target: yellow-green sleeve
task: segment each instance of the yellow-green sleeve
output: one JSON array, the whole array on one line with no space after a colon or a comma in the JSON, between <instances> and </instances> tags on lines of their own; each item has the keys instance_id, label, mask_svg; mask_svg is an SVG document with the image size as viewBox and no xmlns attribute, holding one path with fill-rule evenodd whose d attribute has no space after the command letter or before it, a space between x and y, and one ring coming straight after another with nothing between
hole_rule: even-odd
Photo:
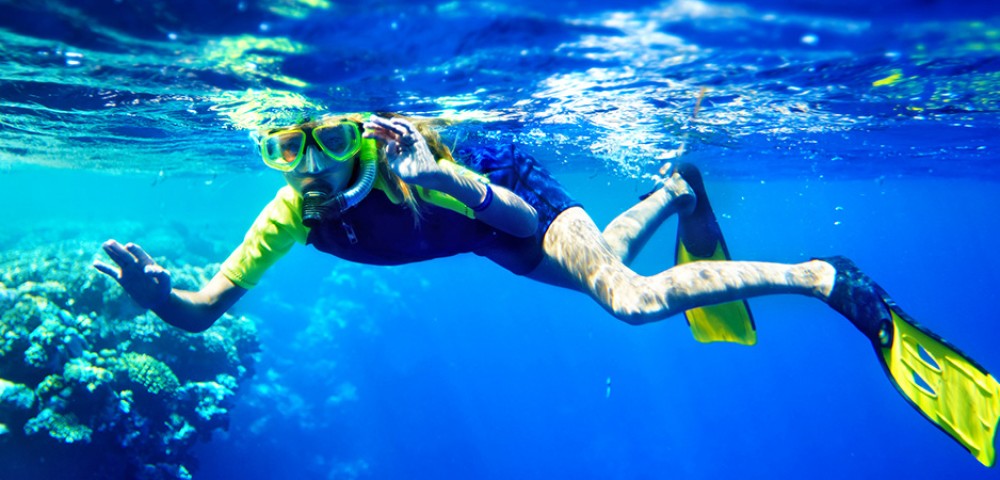
<instances>
[{"instance_id":1,"label":"yellow-green sleeve","mask_svg":"<svg viewBox=\"0 0 1000 480\"><path fill-rule=\"evenodd\" d=\"M301 197L288 185L279 190L275 197L262 211L246 234L242 243L222 264L220 272L235 284L243 288L250 289L258 283L267 269L288 252L295 243L305 244L309 229L303 225L301 214Z\"/></svg>"}]
</instances>

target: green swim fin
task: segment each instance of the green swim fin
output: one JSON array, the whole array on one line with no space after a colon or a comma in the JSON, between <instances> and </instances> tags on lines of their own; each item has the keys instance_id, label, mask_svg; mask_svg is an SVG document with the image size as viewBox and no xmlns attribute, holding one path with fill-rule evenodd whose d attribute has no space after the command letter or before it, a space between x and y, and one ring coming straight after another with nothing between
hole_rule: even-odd
<instances>
[{"instance_id":1,"label":"green swim fin","mask_svg":"<svg viewBox=\"0 0 1000 480\"><path fill-rule=\"evenodd\" d=\"M821 259L833 265L837 272L836 281L828 303L846 317L872 342L884 371L901 395L925 417L962 445L988 468L994 465L996 456L994 443L1000 416L1000 383L981 366L939 336L919 325L896 304L884 290L863 273L849 260L843 257Z\"/></svg>"},{"instance_id":2,"label":"green swim fin","mask_svg":"<svg viewBox=\"0 0 1000 480\"><path fill-rule=\"evenodd\" d=\"M700 173L693 164L680 164L676 170L694 191L697 201L694 211L689 215L681 216L679 220L675 261L677 265L698 261L708 261L731 260L730 255L717 220L711 208ZM753 346L756 342L755 324L746 301L742 300L686 310L685 316L695 339L702 343L719 342L730 342Z\"/></svg>"}]
</instances>

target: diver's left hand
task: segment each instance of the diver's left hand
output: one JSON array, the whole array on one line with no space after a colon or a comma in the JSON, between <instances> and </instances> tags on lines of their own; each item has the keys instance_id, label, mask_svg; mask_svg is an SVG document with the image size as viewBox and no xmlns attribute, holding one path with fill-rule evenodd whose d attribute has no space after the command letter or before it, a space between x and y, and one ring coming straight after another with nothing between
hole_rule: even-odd
<instances>
[{"instance_id":1,"label":"diver's left hand","mask_svg":"<svg viewBox=\"0 0 1000 480\"><path fill-rule=\"evenodd\" d=\"M142 308L155 309L163 306L170 300L172 287L171 274L161 266L147 253L138 245L129 242L124 246L112 239L105 242L102 247L109 257L117 264L118 269L100 261L95 261L93 265L97 270L107 275L121 285L128 295L136 301Z\"/></svg>"},{"instance_id":2,"label":"diver's left hand","mask_svg":"<svg viewBox=\"0 0 1000 480\"><path fill-rule=\"evenodd\" d=\"M397 117L387 118L372 115L364 125L364 137L381 140L386 146L386 156L391 169L405 182L430 188L434 188L447 174L438 164L429 148L426 140L418 131L414 125L405 119Z\"/></svg>"}]
</instances>

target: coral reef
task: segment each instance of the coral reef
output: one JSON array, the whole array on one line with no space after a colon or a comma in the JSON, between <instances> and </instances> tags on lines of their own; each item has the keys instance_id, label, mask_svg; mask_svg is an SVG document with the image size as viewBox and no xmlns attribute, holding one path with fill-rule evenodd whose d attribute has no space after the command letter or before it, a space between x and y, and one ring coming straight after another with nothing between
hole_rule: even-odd
<instances>
[{"instance_id":1,"label":"coral reef","mask_svg":"<svg viewBox=\"0 0 1000 480\"><path fill-rule=\"evenodd\" d=\"M98 241L52 240L2 249L0 256L0 461L5 467L5 478L134 478L153 479L190 478L196 465L190 449L201 439L209 439L213 431L226 428L240 385L251 377L259 348L256 327L248 317L227 315L203 334L189 334L168 325L136 306L114 282L89 267L100 250ZM200 257L189 263L165 262L179 288L197 289L215 271L215 267L193 267Z\"/></svg>"},{"instance_id":2,"label":"coral reef","mask_svg":"<svg viewBox=\"0 0 1000 480\"><path fill-rule=\"evenodd\" d=\"M98 224L53 223L0 231L0 459L11 478L147 479L228 478L237 462L247 472L266 477L368 479L377 469L363 445L350 433L352 413L363 401L365 391L356 384L358 347L378 341L382 328L412 323L410 299L430 289L426 281L401 268L374 268L333 260L304 274L301 265L284 272L280 263L238 307L281 322L251 321L243 316L226 316L205 332L192 335L168 325L131 302L116 284L89 267L95 258L103 258L97 239L110 232L122 239L136 240L170 270L178 288L195 289L217 271L210 262L225 258L233 242L203 237L208 229L103 221ZM303 275L313 282L296 283ZM211 444L195 447L211 436Z\"/></svg>"}]
</instances>

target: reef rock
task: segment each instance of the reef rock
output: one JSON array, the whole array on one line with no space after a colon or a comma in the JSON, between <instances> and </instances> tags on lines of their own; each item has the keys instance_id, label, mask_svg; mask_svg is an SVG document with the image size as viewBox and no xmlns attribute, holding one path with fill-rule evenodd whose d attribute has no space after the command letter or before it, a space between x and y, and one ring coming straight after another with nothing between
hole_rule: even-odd
<instances>
[{"instance_id":1,"label":"reef rock","mask_svg":"<svg viewBox=\"0 0 1000 480\"><path fill-rule=\"evenodd\" d=\"M256 327L248 317L226 315L205 333L189 334L170 326L136 306L115 283L90 267L100 249L98 242L65 241L4 251L0 256L0 464L4 464L4 478L45 478L158 479L191 478L195 465L190 448L200 439L208 439L215 429L225 429L240 386L251 376L259 349ZM166 263L178 287L197 289L216 269Z\"/></svg>"}]
</instances>

